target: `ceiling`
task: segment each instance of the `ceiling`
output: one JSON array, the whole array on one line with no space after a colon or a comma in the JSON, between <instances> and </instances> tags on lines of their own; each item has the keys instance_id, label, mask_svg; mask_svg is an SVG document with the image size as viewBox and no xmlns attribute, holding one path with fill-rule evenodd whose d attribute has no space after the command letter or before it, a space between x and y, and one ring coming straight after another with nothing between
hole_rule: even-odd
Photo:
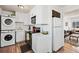
<instances>
[{"instance_id":1,"label":"ceiling","mask_svg":"<svg viewBox=\"0 0 79 59\"><path fill-rule=\"evenodd\" d=\"M2 10L13 11L17 11L27 13L35 6L33 5L24 5L23 4L24 8L19 8L18 5L0 5L0 8L4 9Z\"/></svg>"},{"instance_id":2,"label":"ceiling","mask_svg":"<svg viewBox=\"0 0 79 59\"><path fill-rule=\"evenodd\" d=\"M67 5L63 8L64 10L64 15L67 16L72 16L79 15L79 5Z\"/></svg>"},{"instance_id":3,"label":"ceiling","mask_svg":"<svg viewBox=\"0 0 79 59\"><path fill-rule=\"evenodd\" d=\"M17 11L26 13L30 12L30 10L36 5L22 5L25 7L23 9L18 7L18 5L0 5L0 8L4 9L2 10L13 11ZM70 15L75 15L79 14L79 5L58 5L63 8L64 12L64 14L69 16Z\"/></svg>"}]
</instances>

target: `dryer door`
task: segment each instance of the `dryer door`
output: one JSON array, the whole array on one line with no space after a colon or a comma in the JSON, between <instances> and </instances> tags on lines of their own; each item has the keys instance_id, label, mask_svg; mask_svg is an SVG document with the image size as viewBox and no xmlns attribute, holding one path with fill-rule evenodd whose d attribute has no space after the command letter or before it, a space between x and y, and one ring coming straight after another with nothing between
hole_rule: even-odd
<instances>
[{"instance_id":1,"label":"dryer door","mask_svg":"<svg viewBox=\"0 0 79 59\"><path fill-rule=\"evenodd\" d=\"M15 18L7 17L2 17L2 23L6 26L13 26L15 20L13 19Z\"/></svg>"},{"instance_id":2,"label":"dryer door","mask_svg":"<svg viewBox=\"0 0 79 59\"><path fill-rule=\"evenodd\" d=\"M5 19L4 23L7 25L10 25L14 22L10 19Z\"/></svg>"}]
</instances>

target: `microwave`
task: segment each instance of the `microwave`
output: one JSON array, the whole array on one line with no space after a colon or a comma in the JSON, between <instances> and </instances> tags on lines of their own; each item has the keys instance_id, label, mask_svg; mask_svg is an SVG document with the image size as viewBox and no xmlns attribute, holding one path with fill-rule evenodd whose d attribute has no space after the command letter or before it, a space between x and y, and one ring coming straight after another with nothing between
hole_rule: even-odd
<instances>
[{"instance_id":1,"label":"microwave","mask_svg":"<svg viewBox=\"0 0 79 59\"><path fill-rule=\"evenodd\" d=\"M34 17L31 17L31 22L32 24L36 24L36 16L32 16Z\"/></svg>"},{"instance_id":2,"label":"microwave","mask_svg":"<svg viewBox=\"0 0 79 59\"><path fill-rule=\"evenodd\" d=\"M35 33L40 33L40 27L33 27L33 28L32 32Z\"/></svg>"}]
</instances>

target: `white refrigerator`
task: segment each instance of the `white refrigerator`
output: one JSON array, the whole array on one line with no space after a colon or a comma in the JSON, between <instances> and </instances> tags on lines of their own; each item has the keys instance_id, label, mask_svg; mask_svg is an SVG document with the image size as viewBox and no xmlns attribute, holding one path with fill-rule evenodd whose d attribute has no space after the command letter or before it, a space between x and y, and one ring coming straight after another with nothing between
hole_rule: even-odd
<instances>
[{"instance_id":1,"label":"white refrigerator","mask_svg":"<svg viewBox=\"0 0 79 59\"><path fill-rule=\"evenodd\" d=\"M52 20L52 48L54 52L57 52L60 48L64 46L64 33L63 24L63 20L61 18L53 17Z\"/></svg>"}]
</instances>

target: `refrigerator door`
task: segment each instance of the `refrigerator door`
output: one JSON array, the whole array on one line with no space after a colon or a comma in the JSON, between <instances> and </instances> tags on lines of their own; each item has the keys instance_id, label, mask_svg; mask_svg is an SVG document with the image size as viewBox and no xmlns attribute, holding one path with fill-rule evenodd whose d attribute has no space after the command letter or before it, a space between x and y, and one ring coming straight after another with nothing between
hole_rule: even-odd
<instances>
[{"instance_id":1,"label":"refrigerator door","mask_svg":"<svg viewBox=\"0 0 79 59\"><path fill-rule=\"evenodd\" d=\"M57 51L58 50L62 47L64 46L64 32L62 28L53 28L53 51Z\"/></svg>"},{"instance_id":2,"label":"refrigerator door","mask_svg":"<svg viewBox=\"0 0 79 59\"><path fill-rule=\"evenodd\" d=\"M63 19L59 18L54 17L53 20L53 26L56 27L61 27L62 25L62 20Z\"/></svg>"}]
</instances>

